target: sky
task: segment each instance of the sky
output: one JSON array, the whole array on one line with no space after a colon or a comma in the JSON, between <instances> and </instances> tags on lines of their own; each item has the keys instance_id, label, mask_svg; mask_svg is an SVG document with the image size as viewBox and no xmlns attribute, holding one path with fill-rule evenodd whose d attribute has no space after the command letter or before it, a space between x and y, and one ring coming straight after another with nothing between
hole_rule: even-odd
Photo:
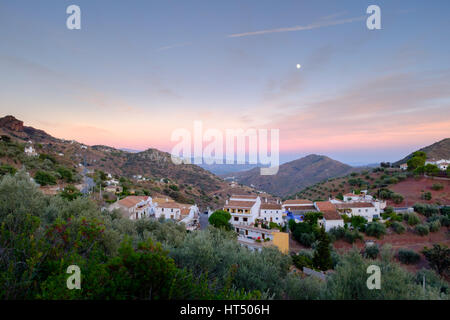
<instances>
[{"instance_id":1,"label":"sky","mask_svg":"<svg viewBox=\"0 0 450 320\"><path fill-rule=\"evenodd\" d=\"M40 1L0 0L0 116L13 115L27 125L42 129L59 138L72 139L91 145L97 144L140 150L155 148L170 152L175 143L170 139L173 131L182 127L193 132L194 120L202 121L204 128L223 130L236 128L279 129L281 163L313 153L326 155L346 163L355 164L395 161L420 148L450 136L450 1L381 1L377 0L303 1L230 0L224 1L158 1L44 0ZM367 7L374 4L381 8L381 30L370 30L366 27ZM73 3L81 8L81 30L68 30L66 8Z\"/></svg>"}]
</instances>

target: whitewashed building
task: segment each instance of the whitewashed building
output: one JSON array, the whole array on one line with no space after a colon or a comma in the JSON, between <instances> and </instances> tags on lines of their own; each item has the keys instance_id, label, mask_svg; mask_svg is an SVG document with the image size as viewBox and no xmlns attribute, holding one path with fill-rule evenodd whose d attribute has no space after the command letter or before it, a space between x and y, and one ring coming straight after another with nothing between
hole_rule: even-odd
<instances>
[{"instance_id":1,"label":"whitewashed building","mask_svg":"<svg viewBox=\"0 0 450 320\"><path fill-rule=\"evenodd\" d=\"M231 222L234 226L236 224L248 225L252 225L259 216L261 203L261 200L259 196L247 195L232 195L229 200L226 200L226 203L223 209L231 214Z\"/></svg>"}]
</instances>

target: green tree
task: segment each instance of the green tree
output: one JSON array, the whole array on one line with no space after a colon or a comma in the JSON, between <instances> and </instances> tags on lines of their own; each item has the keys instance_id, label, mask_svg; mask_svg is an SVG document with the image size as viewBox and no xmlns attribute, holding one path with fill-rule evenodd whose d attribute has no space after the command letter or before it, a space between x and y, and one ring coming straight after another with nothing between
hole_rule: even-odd
<instances>
[{"instance_id":1,"label":"green tree","mask_svg":"<svg viewBox=\"0 0 450 320\"><path fill-rule=\"evenodd\" d=\"M54 175L48 172L39 170L40 171L37 171L34 177L35 181L42 186L51 185L55 185L56 183L56 179Z\"/></svg>"},{"instance_id":2,"label":"green tree","mask_svg":"<svg viewBox=\"0 0 450 320\"><path fill-rule=\"evenodd\" d=\"M421 151L420 151L413 153L413 155L414 156L407 161L408 169L410 171L412 171L418 168L418 167L422 167L425 165L426 157L426 153Z\"/></svg>"},{"instance_id":3,"label":"green tree","mask_svg":"<svg viewBox=\"0 0 450 320\"><path fill-rule=\"evenodd\" d=\"M314 267L324 271L328 270L332 268L332 260L330 252L330 240L328 236L323 227L322 227L319 234L318 238L319 242L313 257L313 263Z\"/></svg>"},{"instance_id":4,"label":"green tree","mask_svg":"<svg viewBox=\"0 0 450 320\"><path fill-rule=\"evenodd\" d=\"M82 194L75 186L71 185L66 185L68 186L64 187L63 191L60 192L60 196L65 199L71 201L77 198L82 196Z\"/></svg>"},{"instance_id":5,"label":"green tree","mask_svg":"<svg viewBox=\"0 0 450 320\"><path fill-rule=\"evenodd\" d=\"M443 275L449 273L450 259L450 250L447 246L439 244L433 244L433 248L427 248L426 246L422 252L432 268L436 270L438 274Z\"/></svg>"},{"instance_id":6,"label":"green tree","mask_svg":"<svg viewBox=\"0 0 450 320\"><path fill-rule=\"evenodd\" d=\"M231 227L229 222L231 218L231 214L229 212L222 210L218 210L211 214L211 215L208 220L210 224L217 228L225 228L225 229L230 231Z\"/></svg>"}]
</instances>

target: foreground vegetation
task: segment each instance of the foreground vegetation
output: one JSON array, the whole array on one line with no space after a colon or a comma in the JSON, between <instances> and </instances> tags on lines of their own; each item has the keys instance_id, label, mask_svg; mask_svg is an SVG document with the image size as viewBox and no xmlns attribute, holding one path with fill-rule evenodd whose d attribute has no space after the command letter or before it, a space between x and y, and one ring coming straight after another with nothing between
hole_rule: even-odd
<instances>
[{"instance_id":1,"label":"foreground vegetation","mask_svg":"<svg viewBox=\"0 0 450 320\"><path fill-rule=\"evenodd\" d=\"M331 251L331 261L327 258L326 237L322 232L312 227L319 242L317 248L311 249L312 259L316 265L335 268L325 282L312 277L303 278L290 270L294 261L299 260L297 256L284 255L274 248L265 248L260 252L252 252L236 243L234 233L221 228L211 227L207 230L187 232L184 227L171 221L141 220L135 222L122 217L118 211L102 211L89 199L80 197L72 200L60 196L50 197L43 195L25 172L20 171L13 176L7 173L0 181L0 299L350 299L448 299L447 285L434 271L424 270L416 274L409 273L394 262L392 251L389 247L382 248L377 260L354 249L343 256ZM380 290L369 290L366 285L367 267L372 264L380 266L382 274ZM67 290L67 267L74 264L81 268L81 290ZM426 274L427 280L426 289L422 289L422 277ZM311 217L311 226L315 226L316 217Z\"/></svg>"}]
</instances>

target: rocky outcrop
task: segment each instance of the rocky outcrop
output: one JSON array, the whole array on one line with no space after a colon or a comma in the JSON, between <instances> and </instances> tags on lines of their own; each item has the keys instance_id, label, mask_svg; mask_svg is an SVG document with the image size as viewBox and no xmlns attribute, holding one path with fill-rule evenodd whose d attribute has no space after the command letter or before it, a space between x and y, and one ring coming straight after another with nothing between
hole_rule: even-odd
<instances>
[{"instance_id":1,"label":"rocky outcrop","mask_svg":"<svg viewBox=\"0 0 450 320\"><path fill-rule=\"evenodd\" d=\"M0 127L5 128L14 132L23 132L24 127L23 125L23 121L21 121L12 116L9 115L2 118L0 118Z\"/></svg>"}]
</instances>

